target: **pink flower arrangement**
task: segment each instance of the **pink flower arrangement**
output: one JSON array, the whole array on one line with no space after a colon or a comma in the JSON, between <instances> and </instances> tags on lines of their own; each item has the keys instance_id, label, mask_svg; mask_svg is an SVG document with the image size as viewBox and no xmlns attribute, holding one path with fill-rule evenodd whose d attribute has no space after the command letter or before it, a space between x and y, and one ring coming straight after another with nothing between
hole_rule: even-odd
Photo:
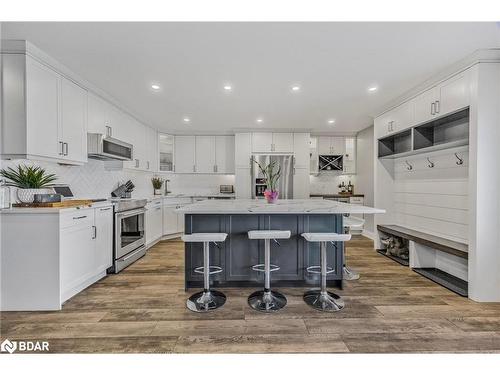
<instances>
[{"instance_id":1,"label":"pink flower arrangement","mask_svg":"<svg viewBox=\"0 0 500 375\"><path fill-rule=\"evenodd\" d=\"M276 203L278 199L279 193L277 190L267 190L267 188L264 192L264 195L268 203Z\"/></svg>"}]
</instances>

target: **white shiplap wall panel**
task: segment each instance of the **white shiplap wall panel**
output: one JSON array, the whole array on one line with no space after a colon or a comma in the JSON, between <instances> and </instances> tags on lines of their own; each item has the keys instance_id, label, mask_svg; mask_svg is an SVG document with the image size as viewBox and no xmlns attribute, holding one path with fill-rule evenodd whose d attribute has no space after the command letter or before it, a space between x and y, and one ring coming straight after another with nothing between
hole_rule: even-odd
<instances>
[{"instance_id":1,"label":"white shiplap wall panel","mask_svg":"<svg viewBox=\"0 0 500 375\"><path fill-rule=\"evenodd\" d=\"M468 149L466 145L458 148L438 151L431 153L416 155L406 158L396 159L394 165L394 204L397 220L400 225L415 229L423 232L466 243L468 242L468 210L469 206L468 197ZM455 153L464 160L462 164L457 164L458 160ZM429 166L430 162L434 163L433 168ZM408 169L409 164L412 168Z\"/></svg>"}]
</instances>

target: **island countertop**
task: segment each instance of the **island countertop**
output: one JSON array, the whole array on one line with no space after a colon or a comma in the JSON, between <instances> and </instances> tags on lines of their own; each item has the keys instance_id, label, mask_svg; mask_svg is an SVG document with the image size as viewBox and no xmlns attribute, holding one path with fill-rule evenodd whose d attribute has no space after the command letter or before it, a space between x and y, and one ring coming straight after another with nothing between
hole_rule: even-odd
<instances>
[{"instance_id":1,"label":"island countertop","mask_svg":"<svg viewBox=\"0 0 500 375\"><path fill-rule=\"evenodd\" d=\"M211 200L198 202L186 205L177 209L176 212L188 214L374 214L385 213L385 210L366 206L343 203L334 201L313 199L302 199L278 200L278 203L270 204L262 199L236 199L234 200Z\"/></svg>"}]
</instances>

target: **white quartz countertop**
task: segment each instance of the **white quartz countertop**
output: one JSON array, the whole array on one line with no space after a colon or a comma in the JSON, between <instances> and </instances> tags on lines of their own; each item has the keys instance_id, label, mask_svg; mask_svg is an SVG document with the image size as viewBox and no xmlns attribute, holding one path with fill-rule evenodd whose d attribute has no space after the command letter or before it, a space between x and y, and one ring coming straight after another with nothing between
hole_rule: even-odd
<instances>
[{"instance_id":1,"label":"white quartz countertop","mask_svg":"<svg viewBox=\"0 0 500 375\"><path fill-rule=\"evenodd\" d=\"M372 214L385 213L385 210L364 206L344 203L333 201L313 199L302 199L280 200L274 204L268 204L265 200L245 199L236 199L234 200L212 200L197 202L192 204L188 204L176 210L176 212L188 214L286 214L305 214L309 213L314 214Z\"/></svg>"},{"instance_id":2,"label":"white quartz countertop","mask_svg":"<svg viewBox=\"0 0 500 375\"><path fill-rule=\"evenodd\" d=\"M52 208L48 207L15 207L8 209L4 209L0 210L0 214L58 214L64 212L68 212L75 211L83 209L92 208L97 208L109 206L112 206L112 203L108 201L103 201L99 202L95 202L90 205L86 205L71 207L56 207Z\"/></svg>"}]
</instances>

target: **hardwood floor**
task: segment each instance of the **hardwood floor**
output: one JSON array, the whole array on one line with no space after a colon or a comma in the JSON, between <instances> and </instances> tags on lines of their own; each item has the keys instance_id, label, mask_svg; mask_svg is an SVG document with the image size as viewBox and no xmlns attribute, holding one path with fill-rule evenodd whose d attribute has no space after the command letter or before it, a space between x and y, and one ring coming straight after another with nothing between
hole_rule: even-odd
<instances>
[{"instance_id":1,"label":"hardwood floor","mask_svg":"<svg viewBox=\"0 0 500 375\"><path fill-rule=\"evenodd\" d=\"M176 241L161 242L151 249L146 256L119 274L106 277L67 302L60 312L1 312L1 337L18 340L49 340L50 352L89 353L171 353L205 353L350 352L500 352L500 304L479 304L457 295L381 255L373 251L371 241L357 236L348 244L347 255L349 265L361 273L361 279L345 283L345 289L338 292L346 301L346 308L342 312L332 314L322 313L306 306L302 300L303 288L286 288L280 289L288 298L288 304L284 310L274 314L263 314L251 310L245 301L252 289L222 289L228 298L225 307L205 315L193 313L184 308L186 299L193 291L183 292L183 243Z\"/></svg>"}]
</instances>

